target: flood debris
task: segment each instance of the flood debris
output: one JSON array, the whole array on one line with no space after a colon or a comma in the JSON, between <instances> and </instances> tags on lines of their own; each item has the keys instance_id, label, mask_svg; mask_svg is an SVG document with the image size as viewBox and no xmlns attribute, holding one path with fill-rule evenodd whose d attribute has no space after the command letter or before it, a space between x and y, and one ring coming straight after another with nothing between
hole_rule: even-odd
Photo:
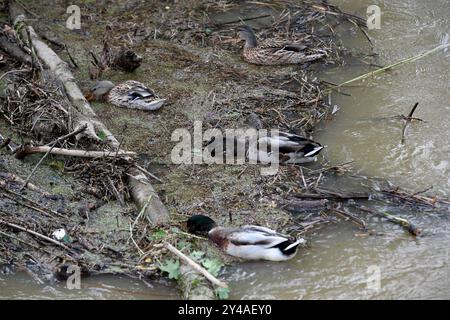
<instances>
[{"instance_id":1,"label":"flood debris","mask_svg":"<svg viewBox=\"0 0 450 320\"><path fill-rule=\"evenodd\" d=\"M250 125L259 129L275 127L308 137L318 122L336 111L324 98L328 89L309 71L327 64L339 64L344 53L333 39L335 24L346 21L365 33L365 20L343 12L336 7L325 3L289 1L247 1L245 7L264 9L261 15L239 15L239 19L224 19L221 13L240 9L242 2L178 1L168 10L158 4L137 2L137 8L125 19L108 12L110 35L99 51L82 35L69 34L71 50L54 52L45 41L56 44L27 23L40 23L16 18L25 13L22 6L10 3L11 25L4 25L0 46L8 57L17 61L2 76L0 113L9 130L0 134L0 243L1 261L11 261L43 282L50 278L67 279L69 265L79 266L83 275L124 274L147 278L165 276L178 282L183 298L189 299L226 297L228 293L218 294L211 284L226 288L220 274L222 265L236 261L218 252L207 240L185 233L185 222L193 213L207 213L223 225L257 224L295 235L303 235L340 220L349 220L364 231L375 226L365 218L365 213L380 215L420 236L413 219L362 210L369 204L406 206L410 210L434 209L450 205L447 199L407 191L378 181L363 179L355 190L328 190L320 186L323 181L333 178L353 178L351 163L331 164L321 162L308 166L285 165L273 176L260 176L258 166L175 165L166 160L173 145L169 142L172 130L182 127L192 129L193 120L202 120L207 128L236 128ZM87 86L89 80L111 76L117 81L131 76L115 71L117 67L142 81L149 81L170 98L169 107L149 116L87 103L79 85ZM243 22L253 25L257 38L300 41L313 48L327 53L327 59L321 63L278 69L257 69L243 63L240 54L242 47L237 41L236 29ZM96 2L82 5L91 6L84 27L100 39L105 28L96 26L107 10ZM123 130L122 121L132 122L133 130ZM63 58L80 67L73 72ZM9 53L10 46L16 49L20 54ZM144 19L151 11L154 19ZM118 4L117 10L130 11ZM375 188L364 183L384 185ZM39 4L29 3L30 10Z\"/></svg>"},{"instance_id":2,"label":"flood debris","mask_svg":"<svg viewBox=\"0 0 450 320\"><path fill-rule=\"evenodd\" d=\"M417 101L407 116L403 116L404 123L402 128L401 143L404 144L405 140L405 136L408 126L412 121L413 120L424 121L421 119L417 118L413 118L413 115L417 108L419 103Z\"/></svg>"}]
</instances>

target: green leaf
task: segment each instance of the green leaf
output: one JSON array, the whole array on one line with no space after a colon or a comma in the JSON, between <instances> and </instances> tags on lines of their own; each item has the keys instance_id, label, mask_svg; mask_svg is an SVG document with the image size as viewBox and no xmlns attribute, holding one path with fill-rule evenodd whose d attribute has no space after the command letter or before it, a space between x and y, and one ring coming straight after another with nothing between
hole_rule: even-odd
<instances>
[{"instance_id":1,"label":"green leaf","mask_svg":"<svg viewBox=\"0 0 450 320\"><path fill-rule=\"evenodd\" d=\"M181 274L180 273L180 269L179 271L180 264L178 260L165 260L167 261L163 264L159 266L159 269L164 272L168 273L168 275L169 279L173 279L178 280Z\"/></svg>"},{"instance_id":2,"label":"green leaf","mask_svg":"<svg viewBox=\"0 0 450 320\"><path fill-rule=\"evenodd\" d=\"M216 289L216 294L219 300L225 300L229 298L229 294L230 292L229 288L224 288L220 287Z\"/></svg>"},{"instance_id":3,"label":"green leaf","mask_svg":"<svg viewBox=\"0 0 450 320\"><path fill-rule=\"evenodd\" d=\"M58 160L54 160L49 163L49 167L50 167L60 172L63 172L65 166L64 161Z\"/></svg>"},{"instance_id":4,"label":"green leaf","mask_svg":"<svg viewBox=\"0 0 450 320\"><path fill-rule=\"evenodd\" d=\"M197 250L192 252L191 251L190 257L195 261L199 262L204 255L205 253L202 251Z\"/></svg>"},{"instance_id":5,"label":"green leaf","mask_svg":"<svg viewBox=\"0 0 450 320\"><path fill-rule=\"evenodd\" d=\"M180 250L182 250L186 248L188 248L192 245L190 243L184 240L179 240L176 245L176 247Z\"/></svg>"},{"instance_id":6,"label":"green leaf","mask_svg":"<svg viewBox=\"0 0 450 320\"><path fill-rule=\"evenodd\" d=\"M159 240L163 238L167 235L165 231L161 229L159 229L154 232L153 233L150 237L151 240L154 241Z\"/></svg>"},{"instance_id":7,"label":"green leaf","mask_svg":"<svg viewBox=\"0 0 450 320\"><path fill-rule=\"evenodd\" d=\"M171 232L175 233L179 233L181 230L177 227L172 227L170 228Z\"/></svg>"},{"instance_id":8,"label":"green leaf","mask_svg":"<svg viewBox=\"0 0 450 320\"><path fill-rule=\"evenodd\" d=\"M97 135L103 142L106 138L106 133L102 131L98 131L100 132L97 132Z\"/></svg>"},{"instance_id":9,"label":"green leaf","mask_svg":"<svg viewBox=\"0 0 450 320\"><path fill-rule=\"evenodd\" d=\"M224 265L220 260L216 259L211 259L205 258L207 259L203 259L202 264L208 271L210 273L214 276L217 277L220 270Z\"/></svg>"}]
</instances>

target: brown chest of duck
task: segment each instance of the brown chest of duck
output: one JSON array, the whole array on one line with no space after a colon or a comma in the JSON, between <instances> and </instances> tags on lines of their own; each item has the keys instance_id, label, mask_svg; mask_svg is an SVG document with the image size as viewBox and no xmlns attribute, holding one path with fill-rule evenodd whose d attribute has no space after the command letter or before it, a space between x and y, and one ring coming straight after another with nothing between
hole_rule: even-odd
<instances>
[{"instance_id":1,"label":"brown chest of duck","mask_svg":"<svg viewBox=\"0 0 450 320\"><path fill-rule=\"evenodd\" d=\"M326 56L326 52L324 50L316 49L311 49L306 46L299 43L292 43L284 41L279 41L267 40L259 44L253 30L250 26L245 25L238 28L238 35L245 43L243 50L243 56L244 60L250 63L260 65L277 65L300 64L320 59Z\"/></svg>"},{"instance_id":2,"label":"brown chest of duck","mask_svg":"<svg viewBox=\"0 0 450 320\"><path fill-rule=\"evenodd\" d=\"M152 111L157 110L162 107L166 100L158 97L153 90L141 83L133 80L129 80L116 85L110 81L99 81L91 88L86 96L87 101L98 101L107 102L118 107L133 109Z\"/></svg>"}]
</instances>

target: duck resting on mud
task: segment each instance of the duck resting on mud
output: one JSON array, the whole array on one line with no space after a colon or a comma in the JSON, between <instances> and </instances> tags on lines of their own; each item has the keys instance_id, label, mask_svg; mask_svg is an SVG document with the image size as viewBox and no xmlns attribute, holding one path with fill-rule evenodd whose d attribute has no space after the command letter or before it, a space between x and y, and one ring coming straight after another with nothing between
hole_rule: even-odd
<instances>
[{"instance_id":1,"label":"duck resting on mud","mask_svg":"<svg viewBox=\"0 0 450 320\"><path fill-rule=\"evenodd\" d=\"M281 261L289 260L296 255L299 244L306 242L301 238L297 239L284 235L265 227L250 225L246 225L235 228L217 226L215 222L209 217L202 215L193 215L187 222L188 232L199 235L207 235L210 240L229 255L248 260L258 260Z\"/></svg>"},{"instance_id":2,"label":"duck resting on mud","mask_svg":"<svg viewBox=\"0 0 450 320\"><path fill-rule=\"evenodd\" d=\"M222 141L217 141L214 136L205 146L208 151L214 157L216 152L220 150L226 155L228 154L236 156L239 148L244 148L246 158L250 161L254 161L263 164L273 163L292 164L299 164L317 161L317 156L323 148L321 144L312 140L300 136L295 134L280 131L274 132L268 131L269 135L259 136L256 141L258 148L250 148L248 141L246 136L240 137L238 136L234 137L234 141L233 150L227 150L227 146L226 137L224 136Z\"/></svg>"},{"instance_id":3,"label":"duck resting on mud","mask_svg":"<svg viewBox=\"0 0 450 320\"><path fill-rule=\"evenodd\" d=\"M241 39L245 41L243 52L243 56L244 60L250 63L260 65L275 65L300 64L326 57L326 53L324 50L316 49L310 49L306 46L298 43L291 43L284 41L279 41L267 40L261 43L258 43L253 30L250 26L245 25L238 28L238 34Z\"/></svg>"},{"instance_id":4,"label":"duck resting on mud","mask_svg":"<svg viewBox=\"0 0 450 320\"><path fill-rule=\"evenodd\" d=\"M162 107L166 100L165 99L161 99L150 89L141 83L133 80L129 80L116 85L110 81L103 80L98 82L91 88L86 96L87 101L100 101L107 102L118 107L133 109L153 111Z\"/></svg>"}]
</instances>

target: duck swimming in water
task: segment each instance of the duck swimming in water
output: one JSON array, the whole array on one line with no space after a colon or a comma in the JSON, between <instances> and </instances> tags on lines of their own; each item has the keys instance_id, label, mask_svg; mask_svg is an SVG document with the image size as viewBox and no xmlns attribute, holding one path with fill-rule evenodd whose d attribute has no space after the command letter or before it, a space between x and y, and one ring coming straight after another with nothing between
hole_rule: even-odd
<instances>
[{"instance_id":1,"label":"duck swimming in water","mask_svg":"<svg viewBox=\"0 0 450 320\"><path fill-rule=\"evenodd\" d=\"M133 109L154 111L162 107L166 100L165 99L161 99L150 89L140 82L131 80L115 85L110 81L99 81L92 87L86 96L87 101L102 101L110 103L115 106Z\"/></svg>"},{"instance_id":2,"label":"duck swimming in water","mask_svg":"<svg viewBox=\"0 0 450 320\"><path fill-rule=\"evenodd\" d=\"M261 43L258 43L253 30L250 26L245 25L238 28L238 34L241 39L245 41L243 52L243 56L244 60L250 63L260 65L275 65L300 64L326 57L326 53L324 50L316 49L310 49L306 46L298 43L291 43L284 41L273 41L268 40Z\"/></svg>"},{"instance_id":3,"label":"duck swimming in water","mask_svg":"<svg viewBox=\"0 0 450 320\"><path fill-rule=\"evenodd\" d=\"M236 228L220 227L209 217L202 215L193 215L187 222L188 231L194 234L205 235L220 248L230 255L244 259L251 260L285 261L292 258L296 255L299 244L304 243L304 239L297 239L284 235L265 227L250 225L246 225Z\"/></svg>"}]
</instances>

